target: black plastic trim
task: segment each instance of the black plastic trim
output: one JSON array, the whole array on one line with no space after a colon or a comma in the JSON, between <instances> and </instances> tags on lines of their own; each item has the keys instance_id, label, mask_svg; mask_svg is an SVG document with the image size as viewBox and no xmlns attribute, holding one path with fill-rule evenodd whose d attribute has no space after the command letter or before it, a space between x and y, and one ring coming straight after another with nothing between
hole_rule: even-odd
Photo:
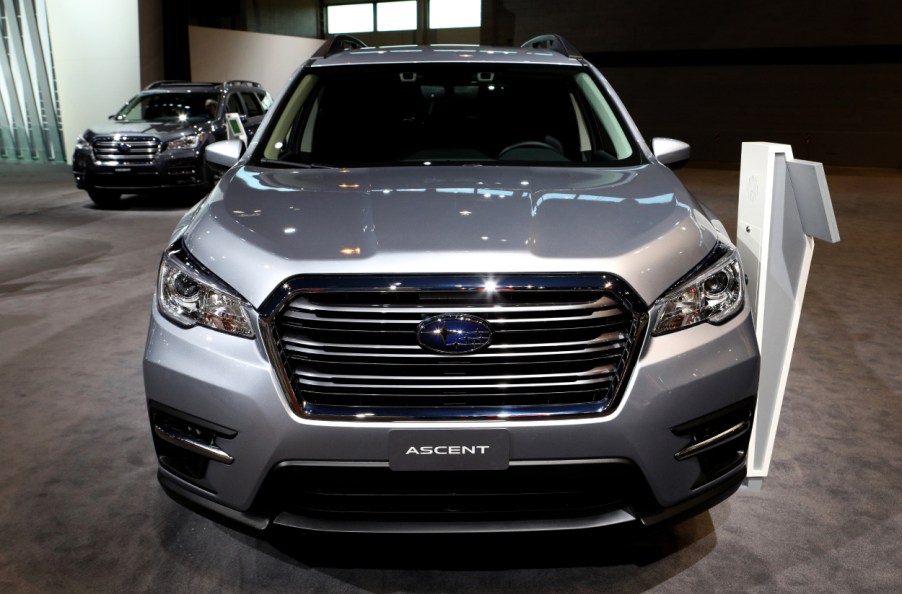
<instances>
[{"instance_id":1,"label":"black plastic trim","mask_svg":"<svg viewBox=\"0 0 902 594\"><path fill-rule=\"evenodd\" d=\"M738 490L746 476L746 465L736 469L735 473L697 496L671 507L660 507L643 510L639 517L643 525L650 526L664 522L674 523L694 516L724 501Z\"/></svg>"},{"instance_id":2,"label":"black plastic trim","mask_svg":"<svg viewBox=\"0 0 902 594\"><path fill-rule=\"evenodd\" d=\"M583 57L579 51L561 35L553 34L545 34L529 39L520 46L524 48L545 49L555 51L567 57L578 59Z\"/></svg>"},{"instance_id":3,"label":"black plastic trim","mask_svg":"<svg viewBox=\"0 0 902 594\"><path fill-rule=\"evenodd\" d=\"M349 49L361 49L369 47L366 43L359 39L350 35L344 34L339 34L328 37L320 47L311 57L315 59L318 58L324 58Z\"/></svg>"}]
</instances>

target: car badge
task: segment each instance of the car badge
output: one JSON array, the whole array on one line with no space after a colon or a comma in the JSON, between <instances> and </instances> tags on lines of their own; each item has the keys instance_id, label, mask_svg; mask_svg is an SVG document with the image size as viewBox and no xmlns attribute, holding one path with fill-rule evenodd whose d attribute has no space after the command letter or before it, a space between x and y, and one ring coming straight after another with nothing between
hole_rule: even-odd
<instances>
[{"instance_id":1,"label":"car badge","mask_svg":"<svg viewBox=\"0 0 902 594\"><path fill-rule=\"evenodd\" d=\"M121 142L118 146L118 150L121 152L129 152L132 148L130 144L123 142Z\"/></svg>"},{"instance_id":2,"label":"car badge","mask_svg":"<svg viewBox=\"0 0 902 594\"><path fill-rule=\"evenodd\" d=\"M490 344L493 333L487 321L474 316L463 314L444 314L423 320L417 327L416 334L419 345L425 349L440 354L465 354L472 353L486 347Z\"/></svg>"}]
</instances>

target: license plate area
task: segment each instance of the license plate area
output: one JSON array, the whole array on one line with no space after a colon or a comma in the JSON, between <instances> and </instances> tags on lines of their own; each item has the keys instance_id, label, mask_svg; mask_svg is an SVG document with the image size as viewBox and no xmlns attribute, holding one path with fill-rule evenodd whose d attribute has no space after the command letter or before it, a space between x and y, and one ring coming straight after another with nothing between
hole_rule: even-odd
<instances>
[{"instance_id":1,"label":"license plate area","mask_svg":"<svg viewBox=\"0 0 902 594\"><path fill-rule=\"evenodd\" d=\"M510 439L508 431L503 429L474 429L470 430L448 429L436 429L432 430L393 430L389 432L389 466L394 471L448 471L503 470L508 468L510 457Z\"/></svg>"}]
</instances>

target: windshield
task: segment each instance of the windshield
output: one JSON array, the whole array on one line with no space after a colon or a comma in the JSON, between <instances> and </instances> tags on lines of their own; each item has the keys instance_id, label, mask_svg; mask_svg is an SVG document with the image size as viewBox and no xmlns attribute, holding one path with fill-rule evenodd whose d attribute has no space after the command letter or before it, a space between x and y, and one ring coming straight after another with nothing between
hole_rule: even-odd
<instances>
[{"instance_id":1,"label":"windshield","mask_svg":"<svg viewBox=\"0 0 902 594\"><path fill-rule=\"evenodd\" d=\"M116 121L135 122L184 122L199 123L215 118L218 101L218 95L214 93L190 93L186 92L172 93L168 92L137 95L115 117Z\"/></svg>"},{"instance_id":2,"label":"windshield","mask_svg":"<svg viewBox=\"0 0 902 594\"><path fill-rule=\"evenodd\" d=\"M324 165L347 167L410 164L459 163L554 165L626 165L639 163L639 154L608 99L588 72L582 68L489 64L402 64L389 66L344 66L312 69L292 91L269 129L263 144L262 163Z\"/></svg>"}]
</instances>

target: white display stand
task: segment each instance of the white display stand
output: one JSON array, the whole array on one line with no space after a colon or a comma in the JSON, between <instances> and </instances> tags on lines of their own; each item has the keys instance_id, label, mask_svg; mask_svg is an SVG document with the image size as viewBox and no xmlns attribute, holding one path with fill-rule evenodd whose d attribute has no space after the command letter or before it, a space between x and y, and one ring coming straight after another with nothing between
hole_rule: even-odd
<instances>
[{"instance_id":1,"label":"white display stand","mask_svg":"<svg viewBox=\"0 0 902 594\"><path fill-rule=\"evenodd\" d=\"M747 293L753 313L757 338L761 353L758 401L748 457L747 486L760 489L769 468L811 261L815 237L834 244L840 239L822 163L794 160L789 145L758 142L742 144L738 214L737 245L744 270L748 278Z\"/></svg>"},{"instance_id":2,"label":"white display stand","mask_svg":"<svg viewBox=\"0 0 902 594\"><path fill-rule=\"evenodd\" d=\"M240 116L238 113L226 113L226 118L227 140L238 139L243 141L245 147L248 145L248 138Z\"/></svg>"}]
</instances>

